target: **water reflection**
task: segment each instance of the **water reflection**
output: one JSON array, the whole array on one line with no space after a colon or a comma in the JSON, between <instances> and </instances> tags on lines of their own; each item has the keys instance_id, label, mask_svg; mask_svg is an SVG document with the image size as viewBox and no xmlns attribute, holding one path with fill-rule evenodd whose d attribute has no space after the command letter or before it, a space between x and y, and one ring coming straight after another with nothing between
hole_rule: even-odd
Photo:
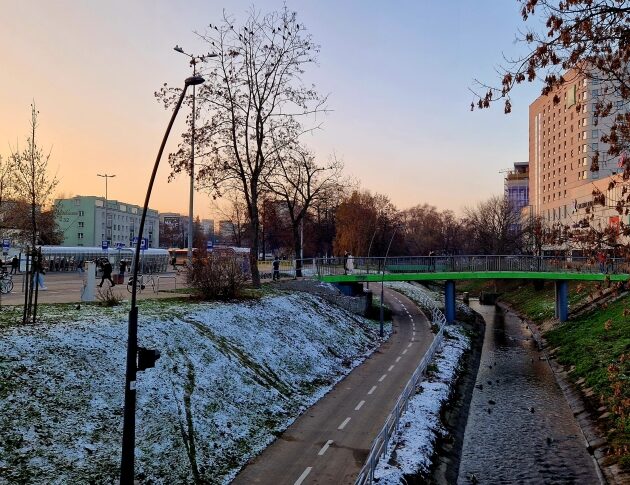
<instances>
[{"instance_id":1,"label":"water reflection","mask_svg":"<svg viewBox=\"0 0 630 485\"><path fill-rule=\"evenodd\" d=\"M593 461L587 451L579 429L546 361L541 360L537 346L521 319L511 313L504 314L491 306L483 306L471 301L471 307L482 315L487 323L481 362L471 405L463 446L458 483L462 484L473 483L496 484L519 483L544 484L599 483Z\"/></svg>"}]
</instances>

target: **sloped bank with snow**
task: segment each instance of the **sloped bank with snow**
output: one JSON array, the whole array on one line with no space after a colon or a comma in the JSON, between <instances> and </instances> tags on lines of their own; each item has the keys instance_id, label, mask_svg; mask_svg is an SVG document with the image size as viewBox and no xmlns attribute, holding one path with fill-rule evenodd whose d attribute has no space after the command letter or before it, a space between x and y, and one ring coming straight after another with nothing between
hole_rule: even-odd
<instances>
[{"instance_id":1,"label":"sloped bank with snow","mask_svg":"<svg viewBox=\"0 0 630 485\"><path fill-rule=\"evenodd\" d=\"M248 459L263 449L305 409L312 404L372 351L378 342L377 326L308 294L271 296L244 303L214 304L177 304L157 301L144 303L140 308L139 344L163 352L156 367L138 375L136 470L141 483L192 483L197 479L206 483L227 483ZM46 308L39 326L2 328L0 337L0 483L116 483L119 466L127 323L127 309L119 307L112 309L89 307L79 310L66 306Z\"/></svg>"}]
</instances>

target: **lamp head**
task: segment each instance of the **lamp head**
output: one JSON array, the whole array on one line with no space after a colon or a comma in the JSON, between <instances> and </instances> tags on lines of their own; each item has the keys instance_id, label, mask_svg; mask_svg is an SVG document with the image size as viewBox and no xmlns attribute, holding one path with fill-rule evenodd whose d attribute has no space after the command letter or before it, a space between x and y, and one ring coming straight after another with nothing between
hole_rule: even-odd
<instances>
[{"instance_id":1,"label":"lamp head","mask_svg":"<svg viewBox=\"0 0 630 485\"><path fill-rule=\"evenodd\" d=\"M197 75L186 78L185 83L186 86L197 85L201 84L206 81L205 80L202 76L198 75Z\"/></svg>"},{"instance_id":2,"label":"lamp head","mask_svg":"<svg viewBox=\"0 0 630 485\"><path fill-rule=\"evenodd\" d=\"M184 50L179 46L177 44L174 48L174 50L180 53L185 54Z\"/></svg>"}]
</instances>

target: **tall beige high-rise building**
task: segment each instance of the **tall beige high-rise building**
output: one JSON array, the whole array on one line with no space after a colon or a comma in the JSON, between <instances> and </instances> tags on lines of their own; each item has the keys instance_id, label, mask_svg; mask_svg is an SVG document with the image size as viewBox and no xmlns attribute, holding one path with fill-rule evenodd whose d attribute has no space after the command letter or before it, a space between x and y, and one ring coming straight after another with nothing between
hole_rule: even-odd
<instances>
[{"instance_id":1,"label":"tall beige high-rise building","mask_svg":"<svg viewBox=\"0 0 630 485\"><path fill-rule=\"evenodd\" d=\"M607 177L619 171L618 160L607 160L608 147L601 142L602 128L607 125L606 120L599 120L598 126L594 126L593 115L598 97L602 95L602 87L600 81L587 78L569 70L565 75L566 83L548 95L539 97L529 106L529 202L532 213L541 216L550 224L558 223L569 225L575 223L578 217L577 208L578 198L583 199L584 193L589 191L585 186ZM591 161L595 152L599 152L599 172L591 172ZM561 102L554 104L553 99L556 94Z\"/></svg>"}]
</instances>

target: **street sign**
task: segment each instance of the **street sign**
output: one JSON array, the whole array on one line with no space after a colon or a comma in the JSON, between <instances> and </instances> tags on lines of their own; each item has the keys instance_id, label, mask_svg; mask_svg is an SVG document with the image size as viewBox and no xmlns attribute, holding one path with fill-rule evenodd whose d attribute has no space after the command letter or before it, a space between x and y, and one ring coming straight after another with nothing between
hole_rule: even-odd
<instances>
[{"instance_id":1,"label":"street sign","mask_svg":"<svg viewBox=\"0 0 630 485\"><path fill-rule=\"evenodd\" d=\"M102 240L102 249L103 251L107 251L109 247L109 241L107 240Z\"/></svg>"},{"instance_id":2,"label":"street sign","mask_svg":"<svg viewBox=\"0 0 630 485\"><path fill-rule=\"evenodd\" d=\"M10 240L8 239L3 239L2 241L2 245L3 251L7 251L10 247Z\"/></svg>"},{"instance_id":3,"label":"street sign","mask_svg":"<svg viewBox=\"0 0 630 485\"><path fill-rule=\"evenodd\" d=\"M148 249L148 239L146 238L142 238L141 241L140 248L141 250L145 250ZM138 237L134 237L132 241L133 246L136 246L138 241Z\"/></svg>"},{"instance_id":4,"label":"street sign","mask_svg":"<svg viewBox=\"0 0 630 485\"><path fill-rule=\"evenodd\" d=\"M119 250L123 249L125 247L124 243L120 242L117 242L116 245L116 249Z\"/></svg>"},{"instance_id":5,"label":"street sign","mask_svg":"<svg viewBox=\"0 0 630 485\"><path fill-rule=\"evenodd\" d=\"M213 243L212 239L209 239L207 242L207 250L210 251L213 249Z\"/></svg>"}]
</instances>

